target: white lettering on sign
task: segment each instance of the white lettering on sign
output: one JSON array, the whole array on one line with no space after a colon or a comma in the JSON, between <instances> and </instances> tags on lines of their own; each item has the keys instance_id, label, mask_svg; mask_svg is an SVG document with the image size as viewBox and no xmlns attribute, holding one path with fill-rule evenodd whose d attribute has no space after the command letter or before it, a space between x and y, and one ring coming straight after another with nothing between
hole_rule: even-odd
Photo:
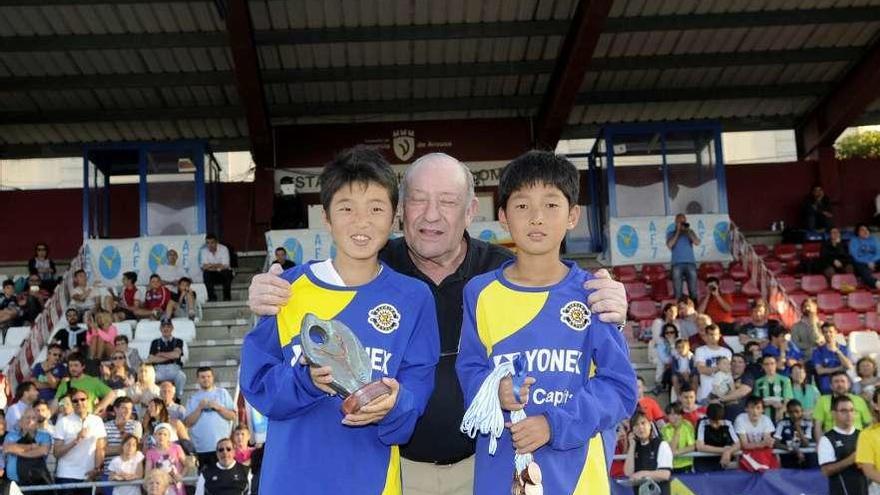
<instances>
[{"instance_id":1,"label":"white lettering on sign","mask_svg":"<svg viewBox=\"0 0 880 495\"><path fill-rule=\"evenodd\" d=\"M582 351L570 349L535 349L526 351L524 355L526 363L526 373L543 372L564 372L577 374L581 374L581 370L579 364L579 360L582 355ZM520 352L496 355L492 358L496 367L502 362L507 361L511 361L521 354Z\"/></svg>"},{"instance_id":2,"label":"white lettering on sign","mask_svg":"<svg viewBox=\"0 0 880 495\"><path fill-rule=\"evenodd\" d=\"M372 370L381 372L386 375L388 374L388 364L393 354L383 349L366 347L365 349L368 355Z\"/></svg>"}]
</instances>

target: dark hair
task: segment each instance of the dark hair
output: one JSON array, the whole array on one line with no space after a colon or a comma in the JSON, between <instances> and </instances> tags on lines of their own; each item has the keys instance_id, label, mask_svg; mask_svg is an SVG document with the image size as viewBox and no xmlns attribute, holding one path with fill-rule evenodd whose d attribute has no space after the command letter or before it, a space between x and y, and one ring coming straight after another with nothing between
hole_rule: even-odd
<instances>
[{"instance_id":1,"label":"dark hair","mask_svg":"<svg viewBox=\"0 0 880 495\"><path fill-rule=\"evenodd\" d=\"M713 323L708 325L707 325L705 329L705 332L710 332L716 330L718 330L720 333L720 328L717 324Z\"/></svg>"},{"instance_id":2,"label":"dark hair","mask_svg":"<svg viewBox=\"0 0 880 495\"><path fill-rule=\"evenodd\" d=\"M770 326L768 333L769 338L775 338L783 336L787 333L786 329L780 325L776 325L774 326Z\"/></svg>"},{"instance_id":3,"label":"dark hair","mask_svg":"<svg viewBox=\"0 0 880 495\"><path fill-rule=\"evenodd\" d=\"M720 280L717 278L719 277L711 276L705 279L707 285L713 283L713 282L716 284L720 284Z\"/></svg>"},{"instance_id":4,"label":"dark hair","mask_svg":"<svg viewBox=\"0 0 880 495\"><path fill-rule=\"evenodd\" d=\"M208 366L201 366L197 368L197 372L196 375L200 374L203 372L211 372L212 375L214 375L214 371L212 367Z\"/></svg>"},{"instance_id":5,"label":"dark hair","mask_svg":"<svg viewBox=\"0 0 880 495\"><path fill-rule=\"evenodd\" d=\"M15 285L12 279L7 279L3 281L3 284L2 284L4 288L7 286L14 286Z\"/></svg>"},{"instance_id":6,"label":"dark hair","mask_svg":"<svg viewBox=\"0 0 880 495\"><path fill-rule=\"evenodd\" d=\"M183 282L190 283L188 284L192 285L192 281L190 278L186 277L181 277L178 281L178 285Z\"/></svg>"},{"instance_id":7,"label":"dark hair","mask_svg":"<svg viewBox=\"0 0 880 495\"><path fill-rule=\"evenodd\" d=\"M576 168L566 157L547 151L532 150L525 153L516 158L506 165L502 171L499 181L499 207L505 211L511 195L522 188L542 184L559 189L566 198L570 207L577 205L579 190L579 176Z\"/></svg>"},{"instance_id":8,"label":"dark hair","mask_svg":"<svg viewBox=\"0 0 880 495\"><path fill-rule=\"evenodd\" d=\"M763 406L763 399L760 397L752 395L747 398L745 404L746 407L759 405Z\"/></svg>"},{"instance_id":9,"label":"dark hair","mask_svg":"<svg viewBox=\"0 0 880 495\"><path fill-rule=\"evenodd\" d=\"M837 329L835 324L834 323L830 321L825 321L821 326L821 330L823 331L827 329L832 327L836 329L835 330Z\"/></svg>"},{"instance_id":10,"label":"dark hair","mask_svg":"<svg viewBox=\"0 0 880 495\"><path fill-rule=\"evenodd\" d=\"M665 316L666 312L673 308L677 308L676 304L672 303L668 303L663 306L661 313L662 314Z\"/></svg>"},{"instance_id":11,"label":"dark hair","mask_svg":"<svg viewBox=\"0 0 880 495\"><path fill-rule=\"evenodd\" d=\"M167 423L170 421L169 417L169 413L166 405L164 401L160 398L153 398L149 402L156 405L158 409L158 417L156 420L160 423ZM154 419L150 416L148 411L146 411L145 414L150 417L148 422L150 427L154 426L152 422Z\"/></svg>"},{"instance_id":12,"label":"dark hair","mask_svg":"<svg viewBox=\"0 0 880 495\"><path fill-rule=\"evenodd\" d=\"M161 279L158 274L154 273L150 275L149 280L151 281L155 278L159 279L161 282Z\"/></svg>"},{"instance_id":13,"label":"dark hair","mask_svg":"<svg viewBox=\"0 0 880 495\"><path fill-rule=\"evenodd\" d=\"M756 341L749 341L745 344L744 349L747 353L749 349L756 346L760 348L760 343Z\"/></svg>"},{"instance_id":14,"label":"dark hair","mask_svg":"<svg viewBox=\"0 0 880 495\"><path fill-rule=\"evenodd\" d=\"M280 251L284 251L286 254L286 248L282 247L277 247L274 251L276 254L280 249Z\"/></svg>"},{"instance_id":15,"label":"dark hair","mask_svg":"<svg viewBox=\"0 0 880 495\"><path fill-rule=\"evenodd\" d=\"M859 230L863 227L870 233L870 228L868 224L866 223L857 223L855 226L854 231L857 235Z\"/></svg>"},{"instance_id":16,"label":"dark hair","mask_svg":"<svg viewBox=\"0 0 880 495\"><path fill-rule=\"evenodd\" d=\"M670 326L674 331L674 332L676 339L678 339L679 333L678 329L674 324L668 323L669 324L664 324L662 328L662 335L666 336L665 335L667 330Z\"/></svg>"},{"instance_id":17,"label":"dark hair","mask_svg":"<svg viewBox=\"0 0 880 495\"><path fill-rule=\"evenodd\" d=\"M676 401L667 405L664 412L668 415L672 414L683 415L683 408L680 402Z\"/></svg>"},{"instance_id":18,"label":"dark hair","mask_svg":"<svg viewBox=\"0 0 880 495\"><path fill-rule=\"evenodd\" d=\"M79 314L76 308L70 307L65 311L65 315L70 314L68 313L73 312L77 314L77 317ZM4 287L6 285L5 281L4 283ZM9 281L10 283L12 282L10 281Z\"/></svg>"},{"instance_id":19,"label":"dark hair","mask_svg":"<svg viewBox=\"0 0 880 495\"><path fill-rule=\"evenodd\" d=\"M685 343L689 344L689 340L684 338L677 338L675 342L675 346L676 346L681 343Z\"/></svg>"},{"instance_id":20,"label":"dark hair","mask_svg":"<svg viewBox=\"0 0 880 495\"><path fill-rule=\"evenodd\" d=\"M637 382L639 382L643 384L645 384L645 381L643 377L639 375L637 375L636 378L637 378Z\"/></svg>"},{"instance_id":21,"label":"dark hair","mask_svg":"<svg viewBox=\"0 0 880 495\"><path fill-rule=\"evenodd\" d=\"M206 241L211 240L218 240L217 236L216 235L212 233L208 233L207 235L206 233L205 239Z\"/></svg>"},{"instance_id":22,"label":"dark hair","mask_svg":"<svg viewBox=\"0 0 880 495\"><path fill-rule=\"evenodd\" d=\"M846 371L841 370L831 373L829 379L829 383L834 378L838 376L843 376L847 378L847 380L851 382L850 378Z\"/></svg>"},{"instance_id":23,"label":"dark hair","mask_svg":"<svg viewBox=\"0 0 880 495\"><path fill-rule=\"evenodd\" d=\"M34 401L31 407L31 408L35 409L37 406L41 405L45 405L48 407L50 407L47 401L46 401L42 399L38 399Z\"/></svg>"},{"instance_id":24,"label":"dark hair","mask_svg":"<svg viewBox=\"0 0 880 495\"><path fill-rule=\"evenodd\" d=\"M39 250L42 246L46 251L46 254L48 258L49 248L47 244L43 242L38 242L40 243L36 243L34 248L35 252Z\"/></svg>"},{"instance_id":25,"label":"dark hair","mask_svg":"<svg viewBox=\"0 0 880 495\"><path fill-rule=\"evenodd\" d=\"M707 407L706 416L709 420L718 421L723 420L725 415L725 409L723 404L717 403L710 403Z\"/></svg>"},{"instance_id":26,"label":"dark hair","mask_svg":"<svg viewBox=\"0 0 880 495\"><path fill-rule=\"evenodd\" d=\"M218 440L215 445L215 449L219 447L222 443L226 442L230 442L234 447L234 443L230 437L223 437Z\"/></svg>"},{"instance_id":27,"label":"dark hair","mask_svg":"<svg viewBox=\"0 0 880 495\"><path fill-rule=\"evenodd\" d=\"M130 433L123 433L120 440L120 446L123 446L128 442L132 440L139 444L139 440L138 437Z\"/></svg>"},{"instance_id":28,"label":"dark hair","mask_svg":"<svg viewBox=\"0 0 880 495\"><path fill-rule=\"evenodd\" d=\"M766 359L770 358L774 359L774 361L776 360L776 356L775 356L768 354L763 354L761 361L762 365L766 360Z\"/></svg>"},{"instance_id":29,"label":"dark hair","mask_svg":"<svg viewBox=\"0 0 880 495\"><path fill-rule=\"evenodd\" d=\"M686 392L696 392L694 388L689 384L685 383L684 385L683 383L679 389L679 396Z\"/></svg>"},{"instance_id":30,"label":"dark hair","mask_svg":"<svg viewBox=\"0 0 880 495\"><path fill-rule=\"evenodd\" d=\"M797 368L804 369L804 365L802 362L798 361L794 363L789 367L789 372L794 369Z\"/></svg>"},{"instance_id":31,"label":"dark hair","mask_svg":"<svg viewBox=\"0 0 880 495\"><path fill-rule=\"evenodd\" d=\"M114 408L118 407L122 404L126 403L130 404L134 404L131 398L126 396L122 396L115 399L113 403Z\"/></svg>"},{"instance_id":32,"label":"dark hair","mask_svg":"<svg viewBox=\"0 0 880 495\"><path fill-rule=\"evenodd\" d=\"M802 403L796 399L791 399L787 402L786 407L788 409L794 407L803 407Z\"/></svg>"},{"instance_id":33,"label":"dark hair","mask_svg":"<svg viewBox=\"0 0 880 495\"><path fill-rule=\"evenodd\" d=\"M75 361L81 364L81 365L85 365L85 358L81 353L77 352L72 352L74 353L69 354L67 358L68 365L71 361Z\"/></svg>"},{"instance_id":34,"label":"dark hair","mask_svg":"<svg viewBox=\"0 0 880 495\"><path fill-rule=\"evenodd\" d=\"M325 211L329 213L332 200L337 192L344 187L358 183L365 186L372 182L378 185L387 191L392 206L392 210L396 210L399 198L399 193L397 177L395 172L380 153L364 146L356 146L340 152L332 161L325 165L319 178L320 184L320 199Z\"/></svg>"},{"instance_id":35,"label":"dark hair","mask_svg":"<svg viewBox=\"0 0 880 495\"><path fill-rule=\"evenodd\" d=\"M764 307L765 309L769 309L767 303L764 299L760 298L758 298L752 303L751 307L753 310L759 307Z\"/></svg>"},{"instance_id":36,"label":"dark hair","mask_svg":"<svg viewBox=\"0 0 880 495\"><path fill-rule=\"evenodd\" d=\"M123 273L123 278L129 280L134 284L137 282L138 276L136 272L132 271L128 271L128 272Z\"/></svg>"},{"instance_id":37,"label":"dark hair","mask_svg":"<svg viewBox=\"0 0 880 495\"><path fill-rule=\"evenodd\" d=\"M843 402L847 402L852 403L852 399L847 395L839 395L833 397L831 401L831 410L836 411L839 404Z\"/></svg>"},{"instance_id":38,"label":"dark hair","mask_svg":"<svg viewBox=\"0 0 880 495\"><path fill-rule=\"evenodd\" d=\"M17 400L21 400L21 399L25 393L32 389L36 389L36 385L33 382L27 381L21 383L16 387L15 398Z\"/></svg>"},{"instance_id":39,"label":"dark hair","mask_svg":"<svg viewBox=\"0 0 880 495\"><path fill-rule=\"evenodd\" d=\"M77 393L81 393L86 395L88 399L89 395L87 391L73 387L70 387L66 395L67 397L72 399Z\"/></svg>"},{"instance_id":40,"label":"dark hair","mask_svg":"<svg viewBox=\"0 0 880 495\"><path fill-rule=\"evenodd\" d=\"M246 431L250 432L251 431L248 425L244 423L239 423L233 428L233 432L238 431Z\"/></svg>"},{"instance_id":41,"label":"dark hair","mask_svg":"<svg viewBox=\"0 0 880 495\"><path fill-rule=\"evenodd\" d=\"M678 298L677 302L680 303L688 304L692 304L695 302L687 295L683 295Z\"/></svg>"},{"instance_id":42,"label":"dark hair","mask_svg":"<svg viewBox=\"0 0 880 495\"><path fill-rule=\"evenodd\" d=\"M748 360L745 354L741 352L737 353L732 354L731 359L731 363L735 357L736 359L737 357L741 359L745 362L746 362L747 364Z\"/></svg>"},{"instance_id":43,"label":"dark hair","mask_svg":"<svg viewBox=\"0 0 880 495\"><path fill-rule=\"evenodd\" d=\"M122 334L118 334L114 339L114 343L117 341L124 341L127 345L129 342L129 340L127 336Z\"/></svg>"},{"instance_id":44,"label":"dark hair","mask_svg":"<svg viewBox=\"0 0 880 495\"><path fill-rule=\"evenodd\" d=\"M74 272L74 277L80 274L80 273L85 274L86 274L85 270L83 269L79 269Z\"/></svg>"},{"instance_id":45,"label":"dark hair","mask_svg":"<svg viewBox=\"0 0 880 495\"><path fill-rule=\"evenodd\" d=\"M630 419L630 423L631 427L634 427L637 421L643 418L650 424L652 424L651 420L648 418L647 414L643 412L639 407L633 414ZM649 437L653 437L653 426L649 433Z\"/></svg>"},{"instance_id":46,"label":"dark hair","mask_svg":"<svg viewBox=\"0 0 880 495\"><path fill-rule=\"evenodd\" d=\"M878 397L880 397L880 388L876 388L873 394L872 399L873 399L872 402L877 403L878 401Z\"/></svg>"}]
</instances>

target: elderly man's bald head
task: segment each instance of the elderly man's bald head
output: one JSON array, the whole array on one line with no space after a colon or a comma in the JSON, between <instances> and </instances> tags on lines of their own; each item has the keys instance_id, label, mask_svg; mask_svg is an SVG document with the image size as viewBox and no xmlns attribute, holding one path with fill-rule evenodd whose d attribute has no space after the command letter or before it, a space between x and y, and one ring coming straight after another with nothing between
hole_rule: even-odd
<instances>
[{"instance_id":1,"label":"elderly man's bald head","mask_svg":"<svg viewBox=\"0 0 880 495\"><path fill-rule=\"evenodd\" d=\"M408 186L413 177L417 175L420 170L429 168L434 169L448 170L457 174L461 179L462 190L465 194L465 198L468 202L475 197L473 175L467 166L455 158L447 154L436 152L427 154L419 158L410 165L406 170L400 185L400 192L401 204L405 199Z\"/></svg>"}]
</instances>

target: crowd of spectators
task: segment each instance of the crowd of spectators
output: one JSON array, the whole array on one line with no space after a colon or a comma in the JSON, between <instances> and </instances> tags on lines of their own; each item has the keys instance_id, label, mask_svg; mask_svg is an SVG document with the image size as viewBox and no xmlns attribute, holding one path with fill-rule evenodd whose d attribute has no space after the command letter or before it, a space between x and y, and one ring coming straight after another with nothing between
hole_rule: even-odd
<instances>
[{"instance_id":1,"label":"crowd of spectators","mask_svg":"<svg viewBox=\"0 0 880 495\"><path fill-rule=\"evenodd\" d=\"M621 477L651 478L666 494L670 477L680 473L738 469L755 472L778 468L820 468L829 479L831 493L865 493L871 481L880 483L880 392L877 362L870 356L854 357L832 321L821 322L815 299L807 298L802 304L802 319L789 329L769 315L767 303L759 298L753 303L750 318L735 325L730 302L719 293L717 279L709 278L703 299L697 305L685 295L675 304L667 304L650 328L649 358L655 365L656 386L650 392L654 395L669 394L669 404L665 409L645 390L644 381L639 377L639 406L635 416L619 425L616 453L625 455L625 461L615 461L611 474Z\"/></svg>"}]
</instances>

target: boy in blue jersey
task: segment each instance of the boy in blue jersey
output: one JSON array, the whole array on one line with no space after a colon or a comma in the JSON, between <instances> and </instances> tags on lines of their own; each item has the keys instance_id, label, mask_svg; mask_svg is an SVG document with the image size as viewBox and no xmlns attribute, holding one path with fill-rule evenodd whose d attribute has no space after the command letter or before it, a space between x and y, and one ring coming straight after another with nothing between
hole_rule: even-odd
<instances>
[{"instance_id":1,"label":"boy in blue jersey","mask_svg":"<svg viewBox=\"0 0 880 495\"><path fill-rule=\"evenodd\" d=\"M310 493L399 494L401 490L398 445L407 443L434 387L434 369L439 358L439 334L433 297L425 283L397 273L378 261L378 253L389 237L399 194L394 171L377 152L360 147L344 152L324 168L320 178L324 218L337 250L334 259L304 264L285 271L282 276L291 283L289 300L275 317L264 317L246 338L242 349L241 388L248 401L270 421L259 490L265 494ZM351 328L368 352L374 380L381 379L392 391L352 414L342 415L340 398L333 396L331 368L307 366L301 355L300 324L306 312L323 319L336 319Z\"/></svg>"},{"instance_id":2,"label":"boy in blue jersey","mask_svg":"<svg viewBox=\"0 0 880 495\"><path fill-rule=\"evenodd\" d=\"M500 362L522 355L528 375L516 399L510 377L501 382L498 393L507 420L509 411L525 408L527 418L504 429L494 456L488 454L488 436L480 436L477 441L474 494L480 495L511 494L515 453L532 453L543 474L543 492L555 495L609 493L608 471L614 446L616 425L634 412L637 401L636 375L630 364L626 342L616 327L593 318L585 303L588 293L583 283L593 276L572 262L560 260L559 251L566 232L578 223L578 171L569 161L552 153L531 151L510 162L501 173L499 197L499 220L512 236L517 248L516 259L505 263L496 270L476 277L464 288L464 319L456 367L467 406L472 402L484 380Z\"/></svg>"}]
</instances>

